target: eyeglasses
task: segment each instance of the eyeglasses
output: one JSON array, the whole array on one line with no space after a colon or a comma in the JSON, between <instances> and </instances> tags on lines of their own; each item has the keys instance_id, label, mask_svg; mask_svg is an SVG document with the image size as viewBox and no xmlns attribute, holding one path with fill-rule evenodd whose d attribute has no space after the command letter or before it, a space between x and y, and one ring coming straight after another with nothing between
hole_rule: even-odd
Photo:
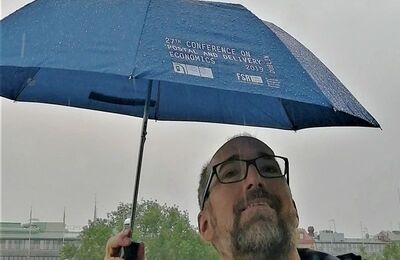
<instances>
[{"instance_id":1,"label":"eyeglasses","mask_svg":"<svg viewBox=\"0 0 400 260\"><path fill-rule=\"evenodd\" d=\"M265 178L280 178L286 176L287 182L289 186L289 162L287 158L281 156L267 155L263 155L254 159L246 160L238 159L234 157L213 166L212 171L207 182L206 188L201 202L201 210L203 210L205 202L209 194L208 190L209 190L212 179L215 175L220 183L225 184L234 183L239 182L243 180L247 177L249 165L254 165L258 171L259 175Z\"/></svg>"}]
</instances>

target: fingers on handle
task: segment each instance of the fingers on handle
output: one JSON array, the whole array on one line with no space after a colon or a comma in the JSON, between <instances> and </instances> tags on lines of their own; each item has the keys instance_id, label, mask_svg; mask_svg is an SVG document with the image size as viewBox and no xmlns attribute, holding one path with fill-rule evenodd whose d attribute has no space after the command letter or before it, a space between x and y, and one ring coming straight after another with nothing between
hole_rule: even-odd
<instances>
[{"instance_id":1,"label":"fingers on handle","mask_svg":"<svg viewBox=\"0 0 400 260\"><path fill-rule=\"evenodd\" d=\"M131 236L131 231L129 230L124 230L112 237L107 241L106 247L106 251L105 260L114 259L123 259L118 257L120 254L121 247L126 246L128 246L131 242L130 238Z\"/></svg>"},{"instance_id":2,"label":"fingers on handle","mask_svg":"<svg viewBox=\"0 0 400 260\"><path fill-rule=\"evenodd\" d=\"M139 245L137 255L137 259L140 260L145 260L145 247L143 242L142 241Z\"/></svg>"}]
</instances>

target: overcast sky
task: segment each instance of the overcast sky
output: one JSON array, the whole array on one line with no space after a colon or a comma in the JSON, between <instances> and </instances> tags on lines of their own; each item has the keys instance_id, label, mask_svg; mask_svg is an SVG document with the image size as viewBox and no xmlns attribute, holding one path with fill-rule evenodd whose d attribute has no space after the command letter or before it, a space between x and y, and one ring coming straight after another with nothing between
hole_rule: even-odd
<instances>
[{"instance_id":1,"label":"overcast sky","mask_svg":"<svg viewBox=\"0 0 400 260\"><path fill-rule=\"evenodd\" d=\"M146 199L157 199L160 203L176 204L182 209L187 209L194 225L198 211L196 193L199 172L203 164L228 137L243 132L251 133L271 146L277 154L289 157L291 168L291 188L299 210L301 227L312 225L318 230L332 228L332 219L336 220L336 230L348 236L357 237L361 236L361 224L371 235L383 230L400 229L400 201L399 118L400 104L399 100L400 38L400 2L396 0L364 0L246 1L236 1L241 3L262 19L276 24L292 35L312 51L344 84L381 125L384 130L365 128L328 128L306 129L297 132L260 128L200 123L150 122L144 156L140 197ZM141 123L141 119L113 114L41 104L15 103L1 98L1 220L24 222L29 218L29 207L33 206L33 216L44 221L62 221L63 207L67 209L67 225L84 225L93 215L94 197L97 193L98 216L103 217L117 206L118 202L131 202ZM30 0L1 0L2 18L26 4Z\"/></svg>"}]
</instances>

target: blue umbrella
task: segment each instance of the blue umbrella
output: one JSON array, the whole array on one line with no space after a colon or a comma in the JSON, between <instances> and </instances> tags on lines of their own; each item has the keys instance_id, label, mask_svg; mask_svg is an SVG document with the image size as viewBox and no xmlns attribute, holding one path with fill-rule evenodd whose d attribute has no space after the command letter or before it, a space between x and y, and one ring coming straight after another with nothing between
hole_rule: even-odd
<instances>
[{"instance_id":1,"label":"blue umbrella","mask_svg":"<svg viewBox=\"0 0 400 260\"><path fill-rule=\"evenodd\" d=\"M135 210L147 124L147 118L162 120L211 122L296 130L305 128L328 126L356 126L379 127L378 123L360 104L343 85L311 52L280 28L270 23L262 21L241 5L190 0L37 0L12 14L1 21L1 96L17 101L38 102L62 105L143 117L143 124L133 204Z\"/></svg>"}]
</instances>

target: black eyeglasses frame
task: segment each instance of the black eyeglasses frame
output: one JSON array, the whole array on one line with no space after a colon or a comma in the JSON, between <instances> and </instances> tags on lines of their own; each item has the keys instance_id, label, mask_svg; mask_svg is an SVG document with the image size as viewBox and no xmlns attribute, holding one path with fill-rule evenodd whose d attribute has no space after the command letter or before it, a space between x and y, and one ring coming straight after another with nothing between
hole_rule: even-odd
<instances>
[{"instance_id":1,"label":"black eyeglasses frame","mask_svg":"<svg viewBox=\"0 0 400 260\"><path fill-rule=\"evenodd\" d=\"M257 170L258 173L261 177L270 179L277 178L281 178L286 176L286 180L289 187L289 162L288 158L282 156L274 155L263 155L253 159L248 160L244 160L233 158L224 161L217 164L212 167L212 171L207 182L204 194L201 203L201 211L202 209L203 211L205 202L209 194L208 193L209 188L211 184L212 178L216 175L219 182L223 184L229 184L239 182L247 178L248 172L248 168L250 165L254 165ZM230 182L222 182L219 178L216 172L216 168L220 165L230 161L242 161L246 162L246 173L243 178L236 181ZM282 176L270 177L266 177L261 175L255 163L256 160L263 157L279 158L284 160L285 164L284 174Z\"/></svg>"}]
</instances>

